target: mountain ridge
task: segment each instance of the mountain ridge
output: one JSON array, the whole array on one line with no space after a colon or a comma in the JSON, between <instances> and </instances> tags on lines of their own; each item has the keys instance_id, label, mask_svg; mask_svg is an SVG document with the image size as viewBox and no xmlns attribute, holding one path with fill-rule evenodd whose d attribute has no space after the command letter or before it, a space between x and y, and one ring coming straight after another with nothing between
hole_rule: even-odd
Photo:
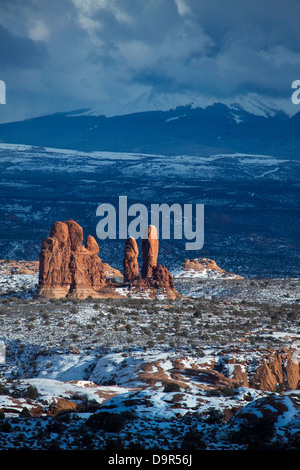
<instances>
[{"instance_id":1,"label":"mountain ridge","mask_svg":"<svg viewBox=\"0 0 300 470\"><path fill-rule=\"evenodd\" d=\"M38 146L72 149L82 151L97 151L138 152L156 154L196 154L209 155L222 152L228 153L237 152L264 154L298 159L300 152L300 138L297 132L300 112L290 117L281 110L270 116L256 115L237 107L231 108L221 103L215 103L204 108L194 107L190 105L182 106L166 111L146 111L108 117L104 115L90 115L86 109L62 112L10 123L0 124L0 142Z\"/></svg>"}]
</instances>

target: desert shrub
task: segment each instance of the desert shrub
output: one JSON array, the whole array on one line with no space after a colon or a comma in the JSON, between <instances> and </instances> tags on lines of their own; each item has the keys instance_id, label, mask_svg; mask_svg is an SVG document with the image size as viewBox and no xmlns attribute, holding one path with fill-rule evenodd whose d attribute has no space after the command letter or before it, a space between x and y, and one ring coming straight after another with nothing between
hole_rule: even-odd
<instances>
[{"instance_id":1,"label":"desert shrub","mask_svg":"<svg viewBox=\"0 0 300 470\"><path fill-rule=\"evenodd\" d=\"M254 449L258 450L267 448L270 444L270 442L275 433L275 429L274 422L267 418L259 418L254 420L245 420L239 424L238 430L232 432L232 441L235 443L242 444L246 445L249 450Z\"/></svg>"},{"instance_id":2,"label":"desert shrub","mask_svg":"<svg viewBox=\"0 0 300 470\"><path fill-rule=\"evenodd\" d=\"M127 411L119 413L112 413L105 411L101 411L90 416L86 422L86 425L91 428L95 431L99 430L103 430L107 432L120 432L127 422L132 420L135 418L135 414L133 412Z\"/></svg>"},{"instance_id":3,"label":"desert shrub","mask_svg":"<svg viewBox=\"0 0 300 470\"><path fill-rule=\"evenodd\" d=\"M225 396L232 397L235 395L235 389L231 387L225 386L221 388L220 387L221 394Z\"/></svg>"},{"instance_id":4,"label":"desert shrub","mask_svg":"<svg viewBox=\"0 0 300 470\"><path fill-rule=\"evenodd\" d=\"M202 313L200 308L198 307L196 307L193 315L194 315L195 318L200 318L202 317Z\"/></svg>"},{"instance_id":5,"label":"desert shrub","mask_svg":"<svg viewBox=\"0 0 300 470\"><path fill-rule=\"evenodd\" d=\"M39 395L39 393L36 387L31 385L29 385L26 390L25 389L24 396L25 398L36 399Z\"/></svg>"},{"instance_id":6,"label":"desert shrub","mask_svg":"<svg viewBox=\"0 0 300 470\"><path fill-rule=\"evenodd\" d=\"M114 439L111 438L107 439L104 449L107 451L111 451L124 450L124 446L121 439L120 438Z\"/></svg>"},{"instance_id":7,"label":"desert shrub","mask_svg":"<svg viewBox=\"0 0 300 470\"><path fill-rule=\"evenodd\" d=\"M173 382L171 382L166 384L163 391L168 393L169 392L178 392L180 391L180 387L177 383Z\"/></svg>"},{"instance_id":8,"label":"desert shrub","mask_svg":"<svg viewBox=\"0 0 300 470\"><path fill-rule=\"evenodd\" d=\"M0 395L7 395L9 394L9 390L4 384L0 382Z\"/></svg>"},{"instance_id":9,"label":"desert shrub","mask_svg":"<svg viewBox=\"0 0 300 470\"><path fill-rule=\"evenodd\" d=\"M195 430L191 430L186 433L182 441L181 446L181 450L202 450L206 449L206 445L203 439L203 433Z\"/></svg>"},{"instance_id":10,"label":"desert shrub","mask_svg":"<svg viewBox=\"0 0 300 470\"><path fill-rule=\"evenodd\" d=\"M0 432L7 433L9 433L10 432L12 428L10 424L7 420L3 420L3 422L0 422Z\"/></svg>"},{"instance_id":11,"label":"desert shrub","mask_svg":"<svg viewBox=\"0 0 300 470\"><path fill-rule=\"evenodd\" d=\"M79 395L74 394L73 399L80 400L81 400L77 408L78 412L88 412L93 413L98 410L101 406L95 399L89 400L89 399L87 395L83 395L77 394Z\"/></svg>"},{"instance_id":12,"label":"desert shrub","mask_svg":"<svg viewBox=\"0 0 300 470\"><path fill-rule=\"evenodd\" d=\"M224 415L222 411L216 408L212 407L210 407L207 414L206 413L206 417L205 421L209 424L219 424L223 422L224 422Z\"/></svg>"},{"instance_id":13,"label":"desert shrub","mask_svg":"<svg viewBox=\"0 0 300 470\"><path fill-rule=\"evenodd\" d=\"M21 412L20 412L19 416L23 418L30 418L31 416L29 409L27 407L23 407Z\"/></svg>"}]
</instances>

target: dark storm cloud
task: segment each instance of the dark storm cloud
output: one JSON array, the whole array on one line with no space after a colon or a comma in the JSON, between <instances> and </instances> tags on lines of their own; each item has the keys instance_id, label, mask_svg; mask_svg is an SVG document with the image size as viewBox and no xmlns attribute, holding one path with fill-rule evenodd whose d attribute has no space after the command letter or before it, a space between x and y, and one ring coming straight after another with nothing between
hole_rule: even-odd
<instances>
[{"instance_id":1,"label":"dark storm cloud","mask_svg":"<svg viewBox=\"0 0 300 470\"><path fill-rule=\"evenodd\" d=\"M1 72L9 68L34 68L41 67L47 58L47 54L45 46L43 43L34 41L28 38L15 35L8 31L7 29L0 25L0 62Z\"/></svg>"},{"instance_id":2,"label":"dark storm cloud","mask_svg":"<svg viewBox=\"0 0 300 470\"><path fill-rule=\"evenodd\" d=\"M182 93L197 92L213 96L226 97L250 91L276 97L289 97L292 80L299 79L300 57L300 45L298 21L300 14L300 2L296 0L159 0L29 0L2 0L0 4L0 74L19 101L18 109L25 113L27 95L30 112L38 113L92 106L97 106L106 110L131 99L149 88L170 93Z\"/></svg>"}]
</instances>

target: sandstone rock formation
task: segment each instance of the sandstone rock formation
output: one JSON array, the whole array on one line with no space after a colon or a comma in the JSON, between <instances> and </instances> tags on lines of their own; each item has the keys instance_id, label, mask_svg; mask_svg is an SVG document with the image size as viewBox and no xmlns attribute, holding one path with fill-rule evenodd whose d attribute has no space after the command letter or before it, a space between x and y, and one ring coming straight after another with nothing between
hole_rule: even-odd
<instances>
[{"instance_id":1,"label":"sandstone rock formation","mask_svg":"<svg viewBox=\"0 0 300 470\"><path fill-rule=\"evenodd\" d=\"M106 279L114 279L117 281L122 282L123 280L123 275L121 271L109 265L108 263L102 262L104 273Z\"/></svg>"},{"instance_id":2,"label":"sandstone rock formation","mask_svg":"<svg viewBox=\"0 0 300 470\"><path fill-rule=\"evenodd\" d=\"M149 237L142 241L143 261L142 276L139 275L138 255L139 251L135 238L129 238L125 244L123 264L124 276L117 270L113 270L98 257L99 247L94 237L89 234L83 246L83 228L72 219L65 222L55 221L51 227L50 236L43 241L39 259L39 295L48 298L74 297L79 298L93 297L97 298L110 297L120 297L130 295L134 292L142 292L146 291L153 297L163 290L166 297L174 298L180 296L175 288L172 276L165 266L157 265L158 249L158 241L156 227L150 226L147 233ZM119 283L110 281L111 277L119 278ZM123 296L116 288L122 288Z\"/></svg>"},{"instance_id":3,"label":"sandstone rock formation","mask_svg":"<svg viewBox=\"0 0 300 470\"><path fill-rule=\"evenodd\" d=\"M299 402L292 396L285 395L283 396L272 394L257 398L247 405L238 410L230 420L230 428L236 432L239 430L239 441L247 444L251 443L255 443L255 449L260 450L259 446L264 444L264 439L268 439L268 431L272 433L273 426L280 429L284 422L288 422L291 435L293 435L293 427L297 428L296 419L288 418L290 415L299 416L300 408ZM247 423L248 432L245 432L245 423Z\"/></svg>"},{"instance_id":4,"label":"sandstone rock formation","mask_svg":"<svg viewBox=\"0 0 300 470\"><path fill-rule=\"evenodd\" d=\"M39 261L15 260L0 260L0 275L29 274L38 274L39 270ZM121 283L123 279L123 275L120 270L114 268L107 263L103 263L104 275L106 279L114 278L119 279Z\"/></svg>"},{"instance_id":5,"label":"sandstone rock formation","mask_svg":"<svg viewBox=\"0 0 300 470\"><path fill-rule=\"evenodd\" d=\"M39 263L38 261L14 260L0 260L0 275L4 275L25 274L34 274L38 272L39 267Z\"/></svg>"},{"instance_id":6,"label":"sandstone rock formation","mask_svg":"<svg viewBox=\"0 0 300 470\"><path fill-rule=\"evenodd\" d=\"M262 364L257 369L251 381L251 386L256 389L268 391L276 391L277 387L279 389L288 390L297 389L300 378L300 370L298 362L293 362L291 352L289 351L283 350L281 351L270 351L266 358L264 358Z\"/></svg>"},{"instance_id":7,"label":"sandstone rock formation","mask_svg":"<svg viewBox=\"0 0 300 470\"><path fill-rule=\"evenodd\" d=\"M191 277L197 277L197 275L210 278L226 278L243 279L243 277L239 275L225 271L217 265L215 261L208 258L200 258L196 259L187 259L183 262L181 270L176 276L180 278Z\"/></svg>"},{"instance_id":8,"label":"sandstone rock formation","mask_svg":"<svg viewBox=\"0 0 300 470\"><path fill-rule=\"evenodd\" d=\"M132 237L127 239L125 244L123 264L123 268L124 282L131 282L139 277L139 273L138 256L139 252L136 240Z\"/></svg>"},{"instance_id":9,"label":"sandstone rock formation","mask_svg":"<svg viewBox=\"0 0 300 470\"><path fill-rule=\"evenodd\" d=\"M99 248L95 239L89 235L83 247L83 231L81 226L73 220L69 220L65 222L54 222L50 232L50 236L42 242L42 249L40 253L39 270L39 295L46 297L52 297L57 298L69 296L84 298L90 296L98 296L100 291L106 287L106 283L102 261L98 256Z\"/></svg>"},{"instance_id":10,"label":"sandstone rock formation","mask_svg":"<svg viewBox=\"0 0 300 470\"><path fill-rule=\"evenodd\" d=\"M166 267L161 265L158 265L152 268L152 277L153 278L149 279L149 284L156 288L171 289L175 289L173 278L171 274Z\"/></svg>"},{"instance_id":11,"label":"sandstone rock formation","mask_svg":"<svg viewBox=\"0 0 300 470\"><path fill-rule=\"evenodd\" d=\"M138 277L138 268L137 259L138 253L135 239L131 239L131 242L127 241L129 246L128 249L130 254L127 254L127 250L125 245L124 266L124 279L129 280L130 275L132 280L130 283L129 288L136 293L146 291L150 296L155 297L157 293L163 291L165 296L168 298L176 298L181 296L175 288L173 277L166 267L159 264L157 264L159 245L156 226L150 225L147 231L147 238L142 239L142 257L143 261L142 270L142 275ZM132 257L134 257L134 275L132 269L133 263ZM133 255L132 253L133 249L132 246L136 248ZM131 255L130 262L128 261Z\"/></svg>"},{"instance_id":12,"label":"sandstone rock formation","mask_svg":"<svg viewBox=\"0 0 300 470\"><path fill-rule=\"evenodd\" d=\"M148 228L147 237L142 239L142 254L143 258L142 273L142 278L146 278L152 276L153 268L157 266L157 262L159 246L157 231L156 227L151 224Z\"/></svg>"},{"instance_id":13,"label":"sandstone rock formation","mask_svg":"<svg viewBox=\"0 0 300 470\"><path fill-rule=\"evenodd\" d=\"M77 403L73 401L66 398L57 397L50 404L47 411L47 415L53 417L57 416L58 415L62 412L67 412L76 411L78 407Z\"/></svg>"}]
</instances>

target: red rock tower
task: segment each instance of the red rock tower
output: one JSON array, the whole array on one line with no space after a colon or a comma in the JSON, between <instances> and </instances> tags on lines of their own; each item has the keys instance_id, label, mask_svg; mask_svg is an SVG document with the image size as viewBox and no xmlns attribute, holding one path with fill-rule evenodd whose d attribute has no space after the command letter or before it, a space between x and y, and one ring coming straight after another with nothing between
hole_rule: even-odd
<instances>
[{"instance_id":1,"label":"red rock tower","mask_svg":"<svg viewBox=\"0 0 300 470\"><path fill-rule=\"evenodd\" d=\"M158 239L157 230L154 225L149 225L147 233L147 238L142 238L142 255L143 259L142 272L142 278L146 278L152 276L153 270L157 265L158 252L159 248L159 243Z\"/></svg>"},{"instance_id":2,"label":"red rock tower","mask_svg":"<svg viewBox=\"0 0 300 470\"><path fill-rule=\"evenodd\" d=\"M95 238L89 235L86 240L84 247L83 244L83 231L81 226L76 222L72 220L64 222L54 222L51 229L49 238L43 240L39 260L39 294L48 298L57 298L69 296L84 298L91 296L96 297L99 290L103 289L106 285L102 261L98 256L99 248Z\"/></svg>"},{"instance_id":3,"label":"red rock tower","mask_svg":"<svg viewBox=\"0 0 300 470\"><path fill-rule=\"evenodd\" d=\"M124 252L123 264L123 268L124 282L131 282L139 277L139 273L138 256L139 252L138 247L136 241L132 236L126 240Z\"/></svg>"}]
</instances>

